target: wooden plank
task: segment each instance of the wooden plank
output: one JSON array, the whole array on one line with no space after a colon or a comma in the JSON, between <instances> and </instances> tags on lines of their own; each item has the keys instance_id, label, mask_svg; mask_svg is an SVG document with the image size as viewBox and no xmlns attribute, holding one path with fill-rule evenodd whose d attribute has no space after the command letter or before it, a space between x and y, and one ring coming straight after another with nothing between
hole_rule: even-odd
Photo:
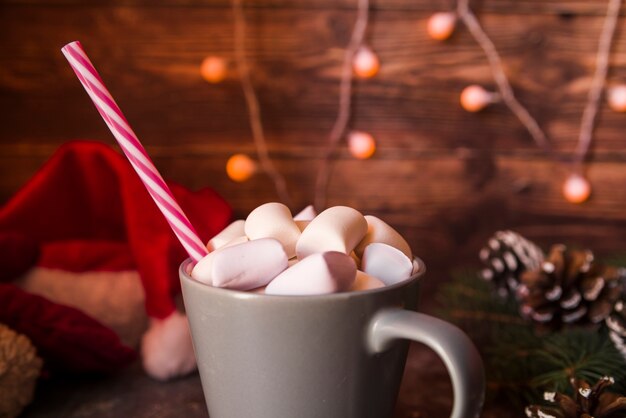
<instances>
[{"instance_id":1,"label":"wooden plank","mask_svg":"<svg viewBox=\"0 0 626 418\"><path fill-rule=\"evenodd\" d=\"M481 12L492 12L506 14L548 14L559 15L566 19L570 19L579 15L605 15L607 2L603 0L486 0L484 1L473 1L472 7ZM92 0L90 4L105 7L128 6L138 7L153 6L208 8L229 8L231 3L227 0ZM356 0L255 0L246 2L246 8L332 9L352 9L356 7ZM451 0L370 0L372 10L414 10L428 12L433 12L443 10L450 10L455 2ZM80 7L85 4L79 0L1 0L0 5L39 6L65 6Z\"/></svg>"},{"instance_id":2,"label":"wooden plank","mask_svg":"<svg viewBox=\"0 0 626 418\"><path fill-rule=\"evenodd\" d=\"M0 133L1 143L20 141L53 145L72 137L110 138L105 128L58 50L65 42L80 38L139 135L148 144L216 144L226 140L246 147L250 140L243 98L234 72L222 85L210 86L203 82L197 71L203 57L213 52L231 58L232 41L230 11L203 8L131 7L47 7L27 8L5 5L0 16ZM463 147L532 152L536 149L515 118L501 105L477 115L464 112L456 103L461 88L475 82L492 85L484 56L467 34L462 30L450 42L441 44L428 40L423 31L427 14L420 12L376 11L370 40L384 63L379 77L355 84L355 127L373 132L384 146L399 152ZM270 146L279 150L290 144L318 146L324 141L336 114L339 68L353 13L345 11L260 10L247 11L251 24L249 46ZM484 15L486 29L494 36L522 102L526 103L564 153L574 148L592 68L598 33L602 19L594 17L564 21L548 16L529 16L523 19L513 16ZM624 117L603 107L594 148L599 153L624 150ZM626 39L619 38L614 52L611 81L616 82L626 76Z\"/></svg>"},{"instance_id":3,"label":"wooden plank","mask_svg":"<svg viewBox=\"0 0 626 418\"><path fill-rule=\"evenodd\" d=\"M588 175L594 187L593 199L582 206L566 203L559 192L563 173L550 162L503 156L494 161L472 161L451 157L444 154L421 158L358 161L348 158L344 153L336 165L329 190L329 205L345 204L355 207L365 212L382 215L397 227L433 228L432 219L446 217L453 221L469 208L476 207L477 201L485 201L502 209L503 221L514 221L504 211L519 217L542 221L556 217L601 225L626 222L626 213L623 209L626 193L621 186L626 183L626 169L622 163L596 163L589 166ZM166 157L157 153L155 163L164 176L193 189L209 185L225 196L242 215L265 201L277 199L272 184L263 174L245 183L234 183L227 178L224 169L227 155ZM276 159L277 167L287 179L289 189L294 195L295 209L308 205L313 197L313 184L319 160L314 158ZM8 199L8 191L16 191L45 160L46 156L34 154L30 156L1 155L0 190L5 190L4 200ZM478 164L495 165L483 174L475 172L474 167Z\"/></svg>"}]
</instances>

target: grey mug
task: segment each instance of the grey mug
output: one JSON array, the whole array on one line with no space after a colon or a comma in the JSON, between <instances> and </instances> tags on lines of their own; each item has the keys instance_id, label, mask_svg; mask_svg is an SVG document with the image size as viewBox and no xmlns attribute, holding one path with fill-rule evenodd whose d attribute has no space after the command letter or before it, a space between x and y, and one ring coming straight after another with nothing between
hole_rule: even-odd
<instances>
[{"instance_id":1,"label":"grey mug","mask_svg":"<svg viewBox=\"0 0 626 418\"><path fill-rule=\"evenodd\" d=\"M416 312L420 279L425 269L423 263L416 259L419 269L409 280L379 289L314 296L275 296L210 287L191 278L187 272L191 262L187 260L181 265L180 276L185 307L188 317L202 385L210 418L387 418L392 416L405 364L409 340L425 344L440 356L447 368L453 385L454 401L451 418L476 417L480 414L484 395L484 373L481 359L474 345L462 331L447 322Z\"/></svg>"}]
</instances>

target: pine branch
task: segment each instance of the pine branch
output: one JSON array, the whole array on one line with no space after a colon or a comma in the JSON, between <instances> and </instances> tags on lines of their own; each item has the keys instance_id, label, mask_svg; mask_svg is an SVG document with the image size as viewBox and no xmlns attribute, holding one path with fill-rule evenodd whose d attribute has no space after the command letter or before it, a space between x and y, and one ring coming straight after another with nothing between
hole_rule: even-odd
<instances>
[{"instance_id":1,"label":"pine branch","mask_svg":"<svg viewBox=\"0 0 626 418\"><path fill-rule=\"evenodd\" d=\"M487 373L489 397L504 396L520 408L525 404L541 402L544 390L555 390L566 393L571 390L570 377L594 381L605 375L614 377L617 383L610 389L622 394L626 388L626 362L611 342L605 330L594 328L565 329L557 333L547 334L537 334L532 324L519 317L517 302L513 299L503 299L496 295L490 285L470 272L455 274L453 281L443 286L437 298L444 308L441 313L444 318L460 326L475 342L482 354Z\"/></svg>"}]
</instances>

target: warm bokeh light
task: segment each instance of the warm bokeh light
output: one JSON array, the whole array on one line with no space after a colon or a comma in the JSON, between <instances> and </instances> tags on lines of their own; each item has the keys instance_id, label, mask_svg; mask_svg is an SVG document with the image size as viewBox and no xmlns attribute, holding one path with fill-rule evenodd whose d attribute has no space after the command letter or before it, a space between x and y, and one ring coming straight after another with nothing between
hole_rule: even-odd
<instances>
[{"instance_id":1,"label":"warm bokeh light","mask_svg":"<svg viewBox=\"0 0 626 418\"><path fill-rule=\"evenodd\" d=\"M375 152L376 148L376 144L375 140L371 134L364 132L356 131L352 131L348 136L348 145L351 155L359 159L367 159L371 157Z\"/></svg>"},{"instance_id":2,"label":"warm bokeh light","mask_svg":"<svg viewBox=\"0 0 626 418\"><path fill-rule=\"evenodd\" d=\"M203 61L201 65L201 75L207 82L212 83L218 83L222 81L226 78L227 72L227 67L226 62L223 58L215 56L207 56Z\"/></svg>"},{"instance_id":3,"label":"warm bokeh light","mask_svg":"<svg viewBox=\"0 0 626 418\"><path fill-rule=\"evenodd\" d=\"M428 34L432 39L442 41L450 38L455 28L457 17L455 13L449 12L440 12L432 15L427 22L427 30Z\"/></svg>"},{"instance_id":4,"label":"warm bokeh light","mask_svg":"<svg viewBox=\"0 0 626 418\"><path fill-rule=\"evenodd\" d=\"M471 85L463 89L460 98L460 103L463 108L464 109L469 112L477 112L483 109L494 101L494 93L489 92L479 85Z\"/></svg>"},{"instance_id":5,"label":"warm bokeh light","mask_svg":"<svg viewBox=\"0 0 626 418\"><path fill-rule=\"evenodd\" d=\"M376 54L369 48L364 46L358 49L354 57L353 62L353 68L354 72L358 77L363 78L370 78L376 75L380 68L380 62Z\"/></svg>"},{"instance_id":6,"label":"warm bokeh light","mask_svg":"<svg viewBox=\"0 0 626 418\"><path fill-rule=\"evenodd\" d=\"M256 172L257 168L257 163L245 154L233 154L228 160L226 166L226 171L229 178L234 181L239 182L243 182L247 180Z\"/></svg>"},{"instance_id":7,"label":"warm bokeh light","mask_svg":"<svg viewBox=\"0 0 626 418\"><path fill-rule=\"evenodd\" d=\"M626 85L621 85L611 88L607 93L607 98L609 105L611 109L617 112L626 112Z\"/></svg>"},{"instance_id":8,"label":"warm bokeh light","mask_svg":"<svg viewBox=\"0 0 626 418\"><path fill-rule=\"evenodd\" d=\"M568 202L577 204L585 202L589 197L591 193L591 187L589 182L582 176L578 174L571 174L566 180L563 186L563 194Z\"/></svg>"}]
</instances>

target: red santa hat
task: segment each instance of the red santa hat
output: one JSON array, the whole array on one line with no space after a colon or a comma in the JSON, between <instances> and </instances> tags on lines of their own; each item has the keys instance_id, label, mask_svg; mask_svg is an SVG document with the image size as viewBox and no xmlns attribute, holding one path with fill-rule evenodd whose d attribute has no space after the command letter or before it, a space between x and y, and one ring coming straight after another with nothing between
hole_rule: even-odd
<instances>
[{"instance_id":1,"label":"red santa hat","mask_svg":"<svg viewBox=\"0 0 626 418\"><path fill-rule=\"evenodd\" d=\"M180 290L177 268L187 255L128 162L118 153L102 143L78 141L64 144L33 177L0 211L0 283L0 322L31 338L49 368L77 371L108 371L132 361L134 351L122 344L114 332L79 310L57 304L19 289L11 282L34 265L70 272L136 270L139 274L144 292L146 313L150 318L150 326L142 341L143 364L149 374L156 378L165 379L194 370L195 364L186 318L176 311L174 298ZM209 187L193 193L176 184L168 183L174 195L202 239L206 241L226 226L231 216L230 206Z\"/></svg>"}]
</instances>

